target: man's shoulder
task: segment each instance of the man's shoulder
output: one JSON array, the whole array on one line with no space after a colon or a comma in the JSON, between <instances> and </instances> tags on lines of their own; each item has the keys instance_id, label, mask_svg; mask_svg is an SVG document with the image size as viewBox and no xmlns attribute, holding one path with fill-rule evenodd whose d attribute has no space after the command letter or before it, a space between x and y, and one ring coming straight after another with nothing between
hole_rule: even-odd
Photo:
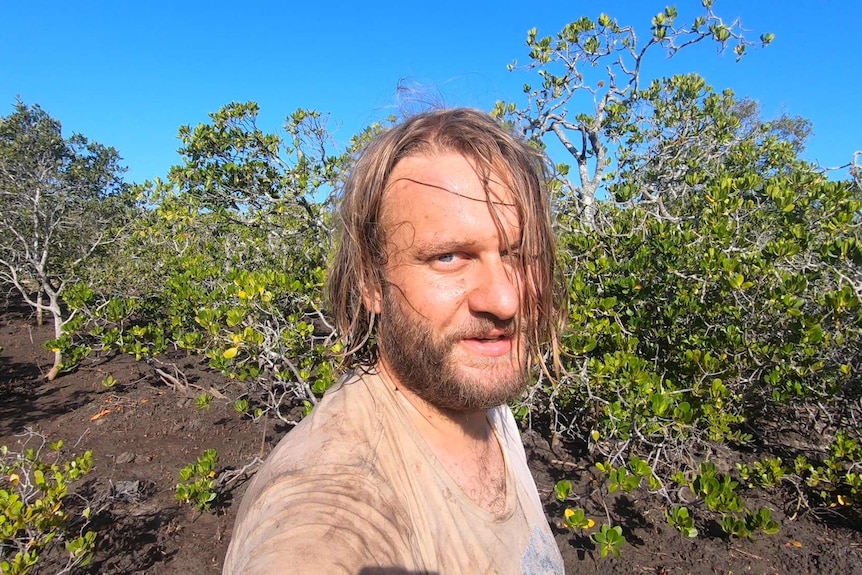
<instances>
[{"instance_id":1,"label":"man's shoulder","mask_svg":"<svg viewBox=\"0 0 862 575\"><path fill-rule=\"evenodd\" d=\"M282 439L256 474L242 501L226 565L226 573L241 573L246 562L266 564L269 556L280 557L292 550L303 550L314 541L330 540L337 544L341 537L347 547L358 545L354 538L365 541L369 532L376 532L386 525L387 537L369 549L384 558L389 548L400 549L404 543L393 543L407 528L407 520L389 481L385 480L390 456L384 436L387 421L392 421L391 404L387 402L378 376L373 373L346 376L332 387L311 413ZM269 572L266 568L254 572Z\"/></svg>"},{"instance_id":2,"label":"man's shoulder","mask_svg":"<svg viewBox=\"0 0 862 575\"><path fill-rule=\"evenodd\" d=\"M311 413L307 416L281 440L267 459L263 475L276 476L328 465L343 467L357 467L360 472L373 457L372 452L380 441L386 409L385 403L379 395L379 376L373 373L347 374L328 391Z\"/></svg>"}]
</instances>

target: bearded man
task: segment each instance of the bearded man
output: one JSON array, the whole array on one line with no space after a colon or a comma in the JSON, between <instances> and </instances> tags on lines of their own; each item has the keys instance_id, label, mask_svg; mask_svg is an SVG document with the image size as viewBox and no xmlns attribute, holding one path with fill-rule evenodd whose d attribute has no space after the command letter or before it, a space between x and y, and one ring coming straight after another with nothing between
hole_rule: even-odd
<instances>
[{"instance_id":1,"label":"bearded man","mask_svg":"<svg viewBox=\"0 0 862 575\"><path fill-rule=\"evenodd\" d=\"M255 477L242 501L224 568L224 574L518 573L563 574L562 560L545 517L512 413L505 404L525 391L530 366L548 345L556 353L560 305L548 195L542 158L482 112L463 108L420 114L376 137L361 154L343 190L339 208L340 237L328 284L330 304L345 350L346 375L324 395L316 409L279 443Z\"/></svg>"}]
</instances>

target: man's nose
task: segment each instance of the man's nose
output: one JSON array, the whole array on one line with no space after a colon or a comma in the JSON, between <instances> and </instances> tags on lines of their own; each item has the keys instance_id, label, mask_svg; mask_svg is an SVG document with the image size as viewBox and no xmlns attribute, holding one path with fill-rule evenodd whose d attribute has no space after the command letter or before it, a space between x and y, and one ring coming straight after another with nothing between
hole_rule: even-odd
<instances>
[{"instance_id":1,"label":"man's nose","mask_svg":"<svg viewBox=\"0 0 862 575\"><path fill-rule=\"evenodd\" d=\"M519 275L514 267L505 263L501 258L496 260L483 262L476 271L468 302L471 312L479 314L488 314L500 320L512 320L519 311L521 296L521 288Z\"/></svg>"}]
</instances>

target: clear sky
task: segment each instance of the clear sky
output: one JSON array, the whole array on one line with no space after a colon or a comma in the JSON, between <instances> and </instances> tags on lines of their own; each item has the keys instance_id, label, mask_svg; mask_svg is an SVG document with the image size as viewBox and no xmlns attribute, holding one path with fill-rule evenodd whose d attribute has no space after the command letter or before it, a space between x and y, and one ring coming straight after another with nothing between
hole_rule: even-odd
<instances>
[{"instance_id":1,"label":"clear sky","mask_svg":"<svg viewBox=\"0 0 862 575\"><path fill-rule=\"evenodd\" d=\"M17 94L28 104L38 104L71 131L118 149L129 169L126 180L136 182L166 174L170 166L179 162L177 130L181 124L196 124L228 102L254 100L262 106L260 126L267 131L279 131L285 116L300 106L328 113L330 126L342 144L365 125L399 111L398 82L419 85L447 106L466 105L490 110L498 99L521 102L521 85L533 78L505 67L515 59L526 61L526 30L538 26L540 35L552 34L584 14L593 18L603 11L647 35L650 18L667 4L650 0L614 0L587 2L580 0L441 0L418 2L207 1L0 0L0 115L11 114ZM755 40L763 31L777 34L773 46L752 52L739 64L730 53L719 57L712 46L697 46L669 62L660 58L649 63L652 76L696 71L717 88L728 88L760 102L767 118L783 112L811 119L815 131L804 156L825 166L845 165L862 145L862 43L862 0L715 0L715 11L727 20L738 16ZM700 0L678 0L681 21L689 22L700 9Z\"/></svg>"}]
</instances>

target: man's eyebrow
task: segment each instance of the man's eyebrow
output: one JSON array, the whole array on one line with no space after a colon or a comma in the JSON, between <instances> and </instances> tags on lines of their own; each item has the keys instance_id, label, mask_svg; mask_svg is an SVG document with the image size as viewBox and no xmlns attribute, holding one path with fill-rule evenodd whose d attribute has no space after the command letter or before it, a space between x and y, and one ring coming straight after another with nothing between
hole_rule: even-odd
<instances>
[{"instance_id":1,"label":"man's eyebrow","mask_svg":"<svg viewBox=\"0 0 862 575\"><path fill-rule=\"evenodd\" d=\"M389 184L390 186L402 180L411 182L418 185L432 188L443 191L448 193L471 201L481 202L485 202L488 200L475 198L459 193L442 186L425 182L408 177L400 177ZM496 200L491 202L495 205L509 207L516 207L515 203L504 202L499 200ZM500 184L499 182L494 182Z\"/></svg>"},{"instance_id":2,"label":"man's eyebrow","mask_svg":"<svg viewBox=\"0 0 862 575\"><path fill-rule=\"evenodd\" d=\"M412 247L418 257L428 257L441 254L452 253L471 249L481 242L454 238L434 241L420 240L414 240ZM521 242L519 238L517 241L511 242L509 246L505 247L503 251L511 253L520 251L521 247Z\"/></svg>"},{"instance_id":3,"label":"man's eyebrow","mask_svg":"<svg viewBox=\"0 0 862 575\"><path fill-rule=\"evenodd\" d=\"M430 256L460 251L471 248L478 242L464 240L453 238L454 239L426 240L415 240L412 247L418 256Z\"/></svg>"}]
</instances>

